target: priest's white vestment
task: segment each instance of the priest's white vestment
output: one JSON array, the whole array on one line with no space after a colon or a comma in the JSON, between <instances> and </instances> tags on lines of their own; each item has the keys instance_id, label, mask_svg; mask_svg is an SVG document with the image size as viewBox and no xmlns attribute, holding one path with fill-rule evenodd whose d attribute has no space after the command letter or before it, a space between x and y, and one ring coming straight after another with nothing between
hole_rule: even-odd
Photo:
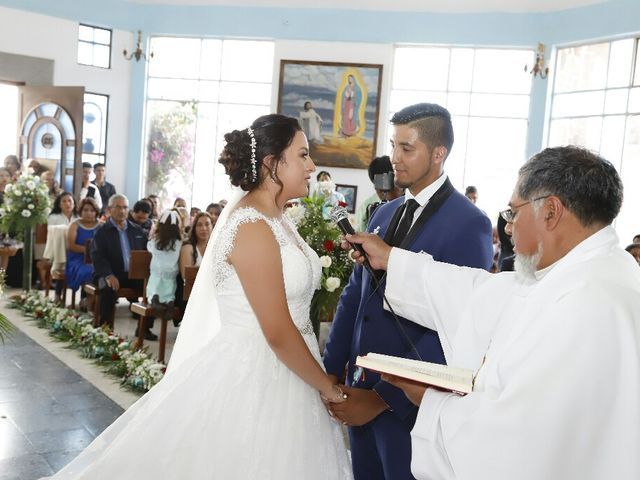
<instances>
[{"instance_id":1,"label":"priest's white vestment","mask_svg":"<svg viewBox=\"0 0 640 480\"><path fill-rule=\"evenodd\" d=\"M640 480L640 269L629 254L622 250L613 227L606 227L584 240L561 259L529 280L516 273L489 274L485 271L435 262L429 255L412 253L393 248L389 260L386 294L396 314L438 331L449 365L477 370L474 391L465 397L427 388L412 435L412 473L419 479L496 480Z\"/></svg>"}]
</instances>

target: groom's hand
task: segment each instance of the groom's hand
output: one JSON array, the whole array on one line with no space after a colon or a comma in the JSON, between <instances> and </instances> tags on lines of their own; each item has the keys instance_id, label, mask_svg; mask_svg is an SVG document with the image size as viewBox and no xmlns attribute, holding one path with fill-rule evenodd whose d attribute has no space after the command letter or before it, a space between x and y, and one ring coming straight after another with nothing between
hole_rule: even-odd
<instances>
[{"instance_id":1,"label":"groom's hand","mask_svg":"<svg viewBox=\"0 0 640 480\"><path fill-rule=\"evenodd\" d=\"M333 413L333 416L347 425L352 426L361 426L371 421L388 408L387 404L372 390L353 388L342 385L341 388L347 395L346 401L338 404L331 404L330 408Z\"/></svg>"},{"instance_id":2,"label":"groom's hand","mask_svg":"<svg viewBox=\"0 0 640 480\"><path fill-rule=\"evenodd\" d=\"M341 245L342 248L347 250L352 248L350 244L361 244L367 255L370 265L376 270L386 270L389 257L392 247L384 242L378 235L367 233L358 233L353 235L346 235ZM365 258L361 253L354 249L351 254L351 258L360 264L364 264Z\"/></svg>"}]
</instances>

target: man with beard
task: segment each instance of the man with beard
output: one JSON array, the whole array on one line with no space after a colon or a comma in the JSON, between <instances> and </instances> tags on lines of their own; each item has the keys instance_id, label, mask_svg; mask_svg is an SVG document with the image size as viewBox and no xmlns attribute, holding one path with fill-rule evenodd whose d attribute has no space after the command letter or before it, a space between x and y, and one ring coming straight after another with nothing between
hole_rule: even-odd
<instances>
[{"instance_id":1,"label":"man with beard","mask_svg":"<svg viewBox=\"0 0 640 480\"><path fill-rule=\"evenodd\" d=\"M363 245L373 268L387 269L387 297L397 314L438 331L448 364L476 371L473 393L461 396L394 377L383 377L401 389L420 409L412 434L412 473L419 479L498 480L640 478L640 335L640 271L631 257L623 251L612 225L622 205L622 183L614 167L600 156L576 146L545 149L523 165L508 209L502 213L514 243L516 271L490 275L482 270L457 267L434 261L431 257L389 247L376 236L363 233L346 239Z\"/></svg>"}]
</instances>

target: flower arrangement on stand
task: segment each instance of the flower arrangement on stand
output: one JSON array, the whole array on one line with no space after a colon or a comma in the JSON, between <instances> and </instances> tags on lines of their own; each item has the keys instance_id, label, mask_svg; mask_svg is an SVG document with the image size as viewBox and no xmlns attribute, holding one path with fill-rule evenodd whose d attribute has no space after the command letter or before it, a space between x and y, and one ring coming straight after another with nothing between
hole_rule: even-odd
<instances>
[{"instance_id":1,"label":"flower arrangement on stand","mask_svg":"<svg viewBox=\"0 0 640 480\"><path fill-rule=\"evenodd\" d=\"M72 348L79 350L83 357L93 359L109 373L120 378L122 384L136 391L147 391L163 378L166 366L154 360L146 350L135 349L133 342L128 339L117 336L106 326L98 328L92 326L92 317L66 308L60 307L37 292L32 291L11 297L10 307L17 309L27 316L37 321L39 327L48 329L51 335L58 340L68 342Z\"/></svg>"},{"instance_id":2,"label":"flower arrangement on stand","mask_svg":"<svg viewBox=\"0 0 640 480\"><path fill-rule=\"evenodd\" d=\"M28 174L22 174L14 184L6 185L4 197L4 204L0 211L0 230L6 233L15 232L17 239L23 241L23 290L30 290L31 286L33 255L33 234L35 225L47 223L47 218L51 211L52 206L47 184L41 181L39 177Z\"/></svg>"},{"instance_id":3,"label":"flower arrangement on stand","mask_svg":"<svg viewBox=\"0 0 640 480\"><path fill-rule=\"evenodd\" d=\"M286 211L287 216L296 224L299 234L319 256L322 266L321 286L314 294L311 305L311 320L317 337L321 321L332 321L342 291L351 274L354 264L347 252L340 247L341 231L331 222L326 220L323 214L326 207L326 197L320 193L302 199L300 204L290 206Z\"/></svg>"}]
</instances>

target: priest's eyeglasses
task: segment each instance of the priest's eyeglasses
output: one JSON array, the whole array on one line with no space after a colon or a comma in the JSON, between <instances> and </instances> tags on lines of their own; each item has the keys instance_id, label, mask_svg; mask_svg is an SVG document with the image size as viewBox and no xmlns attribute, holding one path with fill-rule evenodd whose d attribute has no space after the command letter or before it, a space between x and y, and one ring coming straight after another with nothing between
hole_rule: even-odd
<instances>
[{"instance_id":1,"label":"priest's eyeglasses","mask_svg":"<svg viewBox=\"0 0 640 480\"><path fill-rule=\"evenodd\" d=\"M522 207L539 200L544 199L551 195L547 195L539 197L533 199L511 207L508 209L499 212L499 214L508 224L513 222L518 210ZM516 209L516 211L513 210Z\"/></svg>"}]
</instances>

